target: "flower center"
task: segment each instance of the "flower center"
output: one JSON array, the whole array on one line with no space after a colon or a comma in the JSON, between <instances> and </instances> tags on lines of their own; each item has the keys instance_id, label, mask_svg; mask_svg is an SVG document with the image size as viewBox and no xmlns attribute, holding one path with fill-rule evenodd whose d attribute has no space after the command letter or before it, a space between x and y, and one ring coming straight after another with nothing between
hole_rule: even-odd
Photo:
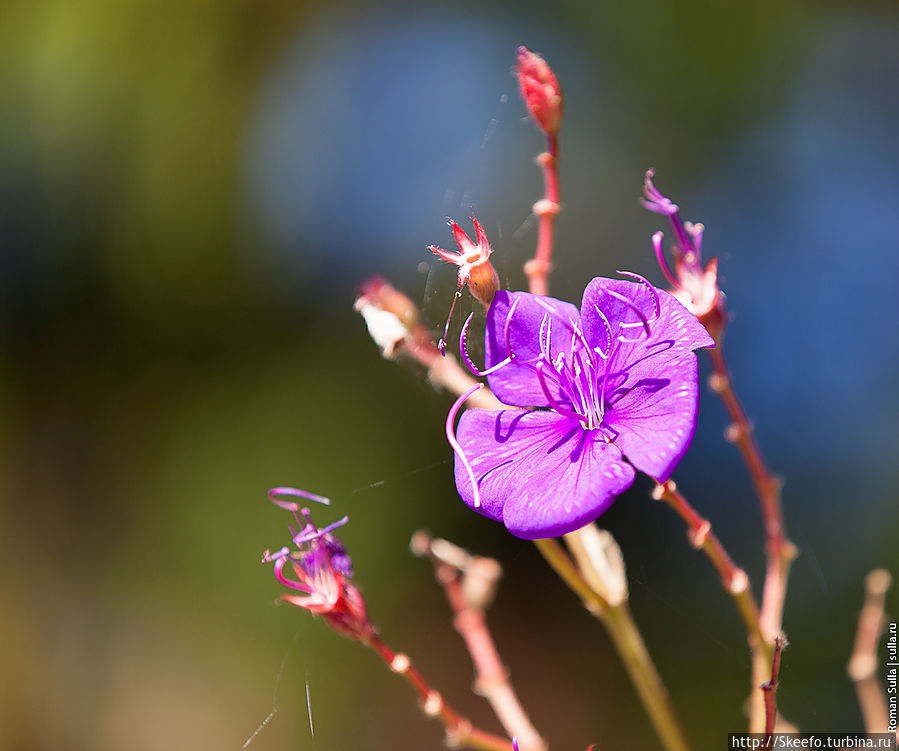
<instances>
[{"instance_id":1,"label":"flower center","mask_svg":"<svg viewBox=\"0 0 899 751\"><path fill-rule=\"evenodd\" d=\"M547 313L541 327L540 346L541 354L535 365L537 376L550 407L559 414L577 419L581 422L584 429L591 430L601 428L605 412L610 406L607 397L611 367L616 351L605 352L589 347L576 323L572 321L565 322L571 333L571 343L568 356L564 351L554 353L551 347L552 317Z\"/></svg>"},{"instance_id":2,"label":"flower center","mask_svg":"<svg viewBox=\"0 0 899 751\"><path fill-rule=\"evenodd\" d=\"M661 312L655 289L641 277L633 274L653 292L654 316L650 321L632 300L611 290L606 293L622 302L635 313L638 320L629 322L619 321L615 332L605 313L597 307L593 308L603 325L605 336L604 346L590 346L576 320L562 319L558 312L541 302L547 311L542 321L538 335L539 355L533 363L542 389L551 409L562 415L579 420L585 430L603 429L604 416L613 405L612 399L626 374L612 371L623 345L635 343L643 336L650 337L650 323L655 321ZM556 326L563 325L570 335L570 344L564 351L552 352L552 332L554 321ZM635 338L632 333L634 329L640 330ZM604 433L608 441L613 436Z\"/></svg>"}]
</instances>

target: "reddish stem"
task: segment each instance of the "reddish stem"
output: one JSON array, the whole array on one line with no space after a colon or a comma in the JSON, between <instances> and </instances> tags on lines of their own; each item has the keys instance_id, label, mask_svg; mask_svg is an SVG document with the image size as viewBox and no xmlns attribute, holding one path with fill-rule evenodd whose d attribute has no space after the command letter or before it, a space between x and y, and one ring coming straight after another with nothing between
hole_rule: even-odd
<instances>
[{"instance_id":1,"label":"reddish stem","mask_svg":"<svg viewBox=\"0 0 899 751\"><path fill-rule=\"evenodd\" d=\"M695 548L703 550L718 572L725 590L734 600L746 628L750 647L755 650L762 646L764 640L760 625L760 615L758 606L752 593L748 576L745 571L737 566L712 530L711 523L697 512L678 489L671 479L663 483L658 483L653 492L654 499L665 501L683 520L688 528L688 539Z\"/></svg>"},{"instance_id":2,"label":"reddish stem","mask_svg":"<svg viewBox=\"0 0 899 751\"><path fill-rule=\"evenodd\" d=\"M529 289L533 294L548 295L548 276L552 269L552 258L555 220L560 210L560 194L558 172L558 137L554 135L547 135L547 151L540 154L537 158L537 163L541 166L544 180L544 197L535 204L533 210L539 221L537 246L534 258L525 264L524 270L529 280Z\"/></svg>"},{"instance_id":3,"label":"reddish stem","mask_svg":"<svg viewBox=\"0 0 899 751\"><path fill-rule=\"evenodd\" d=\"M765 640L761 627L760 613L746 572L736 566L712 530L710 522L702 517L676 488L673 481L669 480L662 484L657 484L652 496L668 503L688 526L688 538L693 545L706 553L720 575L724 588L733 598L746 629L751 659L750 732L761 732L763 723L764 697L760 687L767 677L772 655L771 644Z\"/></svg>"},{"instance_id":4,"label":"reddish stem","mask_svg":"<svg viewBox=\"0 0 899 751\"><path fill-rule=\"evenodd\" d=\"M767 567L760 618L762 633L766 642L772 642L782 629L783 611L790 565L799 551L787 537L781 506L781 481L770 472L753 435L753 428L733 388L730 373L723 351L722 342L719 337L718 347L707 351L715 371L709 380L709 385L721 398L733 422L728 428L727 436L738 448L750 473L761 507L766 541Z\"/></svg>"},{"instance_id":5,"label":"reddish stem","mask_svg":"<svg viewBox=\"0 0 899 751\"><path fill-rule=\"evenodd\" d=\"M488 701L508 734L516 738L523 751L544 751L547 745L531 722L512 686L487 624L484 608L492 597L495 583L501 572L499 564L492 559L469 555L458 547L437 539L438 544L451 550L454 557L452 562L440 556L427 533L419 531L413 538L412 545L414 553L428 556L434 566L436 578L443 588L454 615L454 626L464 641L474 664L476 676L475 691Z\"/></svg>"},{"instance_id":6,"label":"reddish stem","mask_svg":"<svg viewBox=\"0 0 899 751\"><path fill-rule=\"evenodd\" d=\"M372 635L366 642L395 673L403 676L419 696L425 714L440 720L446 728L448 744L452 746L466 746L484 751L513 751L513 744L509 740L474 727L470 721L445 702L440 693L433 689L413 664L407 655L394 652L376 635Z\"/></svg>"},{"instance_id":7,"label":"reddish stem","mask_svg":"<svg viewBox=\"0 0 899 751\"><path fill-rule=\"evenodd\" d=\"M764 693L765 715L765 747L770 749L772 741L771 736L774 732L777 716L776 697L782 653L787 644L786 638L781 633L775 640L771 666L771 679L761 686Z\"/></svg>"}]
</instances>

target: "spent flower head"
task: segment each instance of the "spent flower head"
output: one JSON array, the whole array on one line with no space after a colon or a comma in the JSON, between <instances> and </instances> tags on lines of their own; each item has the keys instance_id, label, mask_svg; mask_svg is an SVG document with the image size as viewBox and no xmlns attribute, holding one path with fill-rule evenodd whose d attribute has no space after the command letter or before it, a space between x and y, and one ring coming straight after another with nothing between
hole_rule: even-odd
<instances>
[{"instance_id":1,"label":"spent flower head","mask_svg":"<svg viewBox=\"0 0 899 751\"><path fill-rule=\"evenodd\" d=\"M678 300L636 275L627 274L637 282L595 278L585 288L581 308L555 299L522 292L498 292L488 313L485 340L486 370L479 373L465 351L466 323L460 341L463 359L476 374L484 376L500 401L517 408L498 411L467 409L453 433L452 424L466 394L452 406L447 422L447 435L456 453L455 480L462 500L477 512L503 523L514 535L528 539L555 537L580 528L600 515L633 482L637 468L659 480L667 479L688 448L695 431L698 401L698 367L693 349L715 345L705 328Z\"/></svg>"},{"instance_id":2,"label":"spent flower head","mask_svg":"<svg viewBox=\"0 0 899 751\"><path fill-rule=\"evenodd\" d=\"M325 504L331 503L327 498L289 487L279 487L269 490L268 496L272 503L293 513L297 526L288 525L294 547L286 546L275 552L264 551L263 563L273 563L275 576L282 585L299 594L282 594L280 599L322 617L337 632L360 641L365 641L375 632L368 619L364 600L360 592L349 580L353 574L351 560L340 540L332 532L347 523L348 516L320 529L312 522L310 509L283 497L297 497ZM284 570L293 571L293 577Z\"/></svg>"},{"instance_id":3,"label":"spent flower head","mask_svg":"<svg viewBox=\"0 0 899 751\"><path fill-rule=\"evenodd\" d=\"M458 286L461 291L467 284L471 293L484 307L488 308L499 286L498 276L489 259L492 251L483 228L474 215L472 219L475 230L477 243L473 241L453 220L448 221L460 252L450 252L433 245L427 247L443 260L458 266Z\"/></svg>"},{"instance_id":4,"label":"spent flower head","mask_svg":"<svg viewBox=\"0 0 899 751\"><path fill-rule=\"evenodd\" d=\"M492 250L482 226L473 215L472 219L475 230L477 243L473 241L453 220L448 221L460 252L450 252L433 245L427 247L443 260L458 266L458 291L453 300L447 319L443 337L439 345L440 351L444 352L445 340L456 301L462 289L467 285L473 297L488 309L500 285L498 275L489 259Z\"/></svg>"},{"instance_id":5,"label":"spent flower head","mask_svg":"<svg viewBox=\"0 0 899 751\"><path fill-rule=\"evenodd\" d=\"M718 258L713 258L703 267L701 254L704 224L685 222L680 218L678 206L660 192L653 183L654 169L646 171L641 202L645 208L668 218L675 236L672 252L674 259L674 270L668 265L662 244L663 232L655 232L652 238L654 251L663 274L671 285L671 293L703 322L716 341L720 340L727 322L727 317L723 294L718 287Z\"/></svg>"},{"instance_id":6,"label":"spent flower head","mask_svg":"<svg viewBox=\"0 0 899 751\"><path fill-rule=\"evenodd\" d=\"M421 324L419 313L417 308L410 298L397 290L381 276L375 275L359 285L358 294L353 308L360 313L365 321L371 337L386 358L392 359L408 345L415 342L426 343L430 340L429 334Z\"/></svg>"}]
</instances>

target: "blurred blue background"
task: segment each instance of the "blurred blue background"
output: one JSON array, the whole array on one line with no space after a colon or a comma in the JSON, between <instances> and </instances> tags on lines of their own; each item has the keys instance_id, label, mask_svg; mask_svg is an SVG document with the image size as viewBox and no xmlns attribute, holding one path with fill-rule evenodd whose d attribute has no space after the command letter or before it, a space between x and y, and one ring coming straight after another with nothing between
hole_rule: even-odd
<instances>
[{"instance_id":1,"label":"blurred blue background","mask_svg":"<svg viewBox=\"0 0 899 751\"><path fill-rule=\"evenodd\" d=\"M440 328L454 290L454 273L426 253L426 244L451 245L446 216L466 224L473 210L489 232L502 282L518 289L536 238L529 207L543 190L533 157L543 146L520 101L511 72L516 45L526 43L551 61L566 94L554 295L577 302L588 279L627 267L661 283L648 238L662 224L636 203L646 167L688 218L706 223L706 252L718 256L733 320L726 339L735 378L772 467L784 476L787 526L802 550L791 581L780 707L806 731L860 729L861 719L846 671L865 572L880 565L899 573L896 422L899 406L895 286L899 276L899 192L897 6L889 2L832 3L641 0L637 2L331 3L6 0L0 30L0 531L0 748L15 749L239 748L276 708L249 748L439 748L442 730L422 717L407 688L368 654L297 610L272 607L279 589L259 554L284 543L286 515L265 502L266 488L290 483L333 497L369 608L388 643L411 654L448 697L480 724L497 729L483 701L471 694L468 662L427 565L407 553L409 535L420 526L500 560L507 571L490 619L516 685L553 749L658 747L605 635L546 569L533 548L464 508L455 495L442 424L451 399L428 386L416 370L382 361L351 306L358 281L379 271L419 302L431 327ZM624 548L631 578L633 608L697 748L717 748L742 725L749 661L739 621L708 563L688 546L677 518L649 498L645 477L602 518ZM696 442L674 477L759 585L764 565L756 503L736 450L721 439L727 416L705 392ZM311 736L306 709L307 680L315 728Z\"/></svg>"}]
</instances>

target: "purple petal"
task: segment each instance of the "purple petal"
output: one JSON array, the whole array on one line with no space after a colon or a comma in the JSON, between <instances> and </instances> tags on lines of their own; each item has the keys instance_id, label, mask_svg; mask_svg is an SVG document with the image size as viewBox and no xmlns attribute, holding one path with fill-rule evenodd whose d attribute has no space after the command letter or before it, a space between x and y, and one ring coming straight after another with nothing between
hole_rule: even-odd
<instances>
[{"instance_id":1,"label":"purple petal","mask_svg":"<svg viewBox=\"0 0 899 751\"><path fill-rule=\"evenodd\" d=\"M488 383L497 397L506 404L523 407L549 406L542 389L534 367L541 354L541 335L545 336L548 325L550 357L555 358L561 351L570 359L572 347L572 328L580 325L580 317L576 306L552 298L528 293L498 291L488 313L485 341L485 355L487 369L509 357L506 336L516 361L488 376ZM507 323L514 304L511 322Z\"/></svg>"},{"instance_id":2,"label":"purple petal","mask_svg":"<svg viewBox=\"0 0 899 751\"><path fill-rule=\"evenodd\" d=\"M635 470L622 459L621 451L605 441L599 430L585 430L580 422L548 411L503 410L498 412L470 409L461 416L456 436L471 463L479 488L482 506L476 508L468 474L458 457L455 466L455 478L459 494L468 506L492 519L503 522L512 534L525 539L555 537L577 529L593 520L606 510L618 495L633 484Z\"/></svg>"},{"instance_id":3,"label":"purple petal","mask_svg":"<svg viewBox=\"0 0 899 751\"><path fill-rule=\"evenodd\" d=\"M654 347L660 348L663 341L675 349L682 351L714 346L714 341L699 320L668 292L656 289L660 310L659 317L655 321L655 304L652 293L645 285L628 281L603 278L591 279L584 292L581 310L584 333L590 345L608 351L607 328L597 310L601 310L611 324L613 336L618 333L619 324L629 324L622 331L627 338L641 340L635 345L623 345L624 358L618 361L626 363L639 359ZM646 337L641 327L636 326L641 320L640 316L627 304L610 294L611 291L625 297L637 308L650 323L650 338Z\"/></svg>"},{"instance_id":4,"label":"purple petal","mask_svg":"<svg viewBox=\"0 0 899 751\"><path fill-rule=\"evenodd\" d=\"M660 481L666 481L689 447L695 433L698 403L698 370L696 354L671 349L640 361L619 374L607 396L610 406L603 417L603 425L614 433L613 441L635 467Z\"/></svg>"}]
</instances>

